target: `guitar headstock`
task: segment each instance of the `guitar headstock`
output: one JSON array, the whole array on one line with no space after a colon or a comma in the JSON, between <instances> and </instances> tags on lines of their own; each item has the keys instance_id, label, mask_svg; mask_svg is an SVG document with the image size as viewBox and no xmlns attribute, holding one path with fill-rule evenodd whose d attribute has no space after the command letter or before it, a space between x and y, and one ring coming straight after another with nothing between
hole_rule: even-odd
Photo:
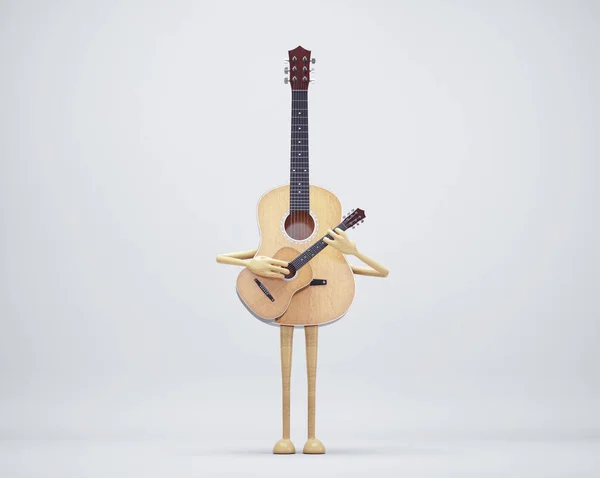
<instances>
[{"instance_id":1,"label":"guitar headstock","mask_svg":"<svg viewBox=\"0 0 600 478\"><path fill-rule=\"evenodd\" d=\"M311 59L311 51L307 50L300 46L288 52L289 58L289 67L286 67L285 72L289 74L285 81L285 82L290 84L292 90L307 90L310 82L310 63L315 64L315 58Z\"/></svg>"},{"instance_id":2,"label":"guitar headstock","mask_svg":"<svg viewBox=\"0 0 600 478\"><path fill-rule=\"evenodd\" d=\"M353 209L349 214L345 216L340 226L343 226L345 230L356 227L358 225L363 222L366 216L364 210L360 209Z\"/></svg>"}]
</instances>

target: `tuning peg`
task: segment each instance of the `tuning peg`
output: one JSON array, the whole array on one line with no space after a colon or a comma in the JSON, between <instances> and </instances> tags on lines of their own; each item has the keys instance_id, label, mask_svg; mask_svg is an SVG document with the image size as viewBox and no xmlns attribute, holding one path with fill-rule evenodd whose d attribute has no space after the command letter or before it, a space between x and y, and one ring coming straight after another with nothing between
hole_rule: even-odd
<instances>
[{"instance_id":1,"label":"tuning peg","mask_svg":"<svg viewBox=\"0 0 600 478\"><path fill-rule=\"evenodd\" d=\"M311 61L312 64L315 64L316 62L316 58L312 58Z\"/></svg>"},{"instance_id":2,"label":"tuning peg","mask_svg":"<svg viewBox=\"0 0 600 478\"><path fill-rule=\"evenodd\" d=\"M285 77L287 78L284 78L284 83L287 84L289 83L289 78Z\"/></svg>"},{"instance_id":3,"label":"tuning peg","mask_svg":"<svg viewBox=\"0 0 600 478\"><path fill-rule=\"evenodd\" d=\"M284 73L288 74L290 70L288 69L290 68L286 67L284 69Z\"/></svg>"}]
</instances>

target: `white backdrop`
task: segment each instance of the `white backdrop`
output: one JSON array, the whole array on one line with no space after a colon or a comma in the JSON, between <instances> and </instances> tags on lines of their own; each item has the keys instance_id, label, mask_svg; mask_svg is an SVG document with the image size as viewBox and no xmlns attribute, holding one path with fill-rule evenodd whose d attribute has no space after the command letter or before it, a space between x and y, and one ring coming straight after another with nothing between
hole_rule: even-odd
<instances>
[{"instance_id":1,"label":"white backdrop","mask_svg":"<svg viewBox=\"0 0 600 478\"><path fill-rule=\"evenodd\" d=\"M236 268L215 264L216 254L258 246L255 205L262 192L288 181L290 90L283 82L286 51L301 44L317 59L310 92L311 183L334 191L346 209L362 207L369 218L353 236L360 249L391 269L387 280L358 277L356 300L344 320L321 330L317 387L317 433L332 455L360 453L362 444L414 443L417 439L498 438L589 441L600 437L600 393L598 244L599 72L598 2L385 2L3 1L0 7L0 436L4 441L0 464L14 476L46 476L48 460L64 476L74 469L66 450L64 462L16 444L20 441L165 440L218 443L217 451L249 449L235 440L251 440L250 449L268 451L280 435L280 384L278 330L252 319L234 295ZM304 335L296 330L292 387L292 439L300 449L306 434ZM564 470L594 473L599 462L564 458ZM506 459L490 459L483 469L509 471ZM428 471L431 461L414 457L415 469ZM467 458L455 469L470 471Z\"/></svg>"}]
</instances>

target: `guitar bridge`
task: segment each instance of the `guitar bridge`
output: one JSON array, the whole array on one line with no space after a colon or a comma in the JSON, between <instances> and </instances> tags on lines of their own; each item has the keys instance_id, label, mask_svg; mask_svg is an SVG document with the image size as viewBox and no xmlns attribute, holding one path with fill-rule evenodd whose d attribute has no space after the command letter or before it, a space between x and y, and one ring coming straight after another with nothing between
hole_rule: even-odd
<instances>
[{"instance_id":1,"label":"guitar bridge","mask_svg":"<svg viewBox=\"0 0 600 478\"><path fill-rule=\"evenodd\" d=\"M327 280L321 279L313 279L309 285L312 286L320 286L325 285L327 284Z\"/></svg>"},{"instance_id":2,"label":"guitar bridge","mask_svg":"<svg viewBox=\"0 0 600 478\"><path fill-rule=\"evenodd\" d=\"M257 279L255 277L254 281L265 295L273 302L275 301L274 297L270 294L269 290Z\"/></svg>"}]
</instances>

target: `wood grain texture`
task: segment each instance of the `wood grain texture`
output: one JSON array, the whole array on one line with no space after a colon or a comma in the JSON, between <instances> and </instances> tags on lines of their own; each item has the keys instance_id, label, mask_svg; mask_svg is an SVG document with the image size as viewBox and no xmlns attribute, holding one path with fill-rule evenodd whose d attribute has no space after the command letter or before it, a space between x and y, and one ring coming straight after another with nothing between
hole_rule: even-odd
<instances>
[{"instance_id":1,"label":"wood grain texture","mask_svg":"<svg viewBox=\"0 0 600 478\"><path fill-rule=\"evenodd\" d=\"M318 326L305 326L306 357L308 386L308 439L303 449L303 453L308 454L325 454L325 448L321 441L316 438L316 382L317 366L318 344Z\"/></svg>"},{"instance_id":2,"label":"wood grain texture","mask_svg":"<svg viewBox=\"0 0 600 478\"><path fill-rule=\"evenodd\" d=\"M327 247L310 261L313 279L327 279L327 285L306 287L295 294L286 312L276 320L274 324L287 325L319 325L334 321L343 316L350 306L354 297L355 287L353 273L343 254L331 247ZM309 241L301 243L294 242L282 230L281 223L289 208L289 186L284 186L271 190L261 197L257 212L261 243L256 254L272 257L283 247L292 247L301 253L326 234L328 229L340 223L342 215L341 204L335 195L325 189L310 185L311 210L317 219L316 232Z\"/></svg>"},{"instance_id":3,"label":"wood grain texture","mask_svg":"<svg viewBox=\"0 0 600 478\"><path fill-rule=\"evenodd\" d=\"M291 374L292 352L294 327L290 326L280 326L281 369L282 373L282 416L283 431L282 439L290 439L290 386Z\"/></svg>"},{"instance_id":4,"label":"wood grain texture","mask_svg":"<svg viewBox=\"0 0 600 478\"><path fill-rule=\"evenodd\" d=\"M311 265L307 264L299 270L292 280L284 280L276 278L269 278L256 275L246 268L239 274L236 285L237 291L240 298L246 305L251 310L262 319L271 320L278 318L286 311L295 293L308 285L313 278ZM285 247L274 253L273 258L288 262L294 259L300 253L293 248ZM275 300L271 301L255 281L256 278L266 288Z\"/></svg>"},{"instance_id":5,"label":"wood grain texture","mask_svg":"<svg viewBox=\"0 0 600 478\"><path fill-rule=\"evenodd\" d=\"M316 401L316 380L317 364L318 342L318 327L314 326L307 326L305 329L306 359L308 384L308 438L315 438Z\"/></svg>"}]
</instances>

